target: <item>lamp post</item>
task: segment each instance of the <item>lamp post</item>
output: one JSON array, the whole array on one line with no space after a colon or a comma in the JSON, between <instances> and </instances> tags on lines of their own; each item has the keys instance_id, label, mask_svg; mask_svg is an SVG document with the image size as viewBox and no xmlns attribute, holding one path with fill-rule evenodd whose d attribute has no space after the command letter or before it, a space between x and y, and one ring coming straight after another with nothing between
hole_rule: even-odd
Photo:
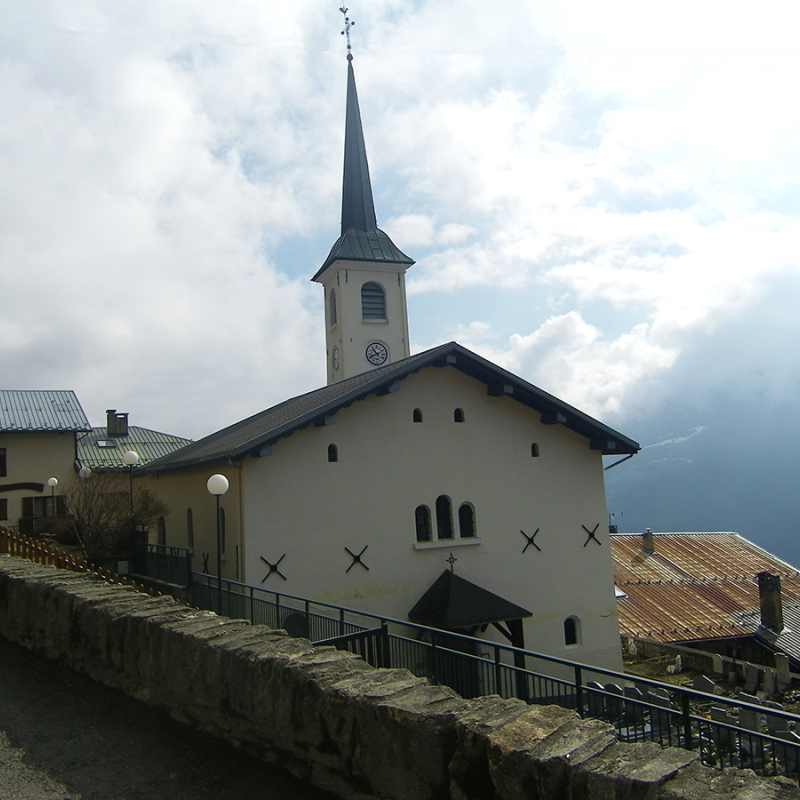
<instances>
[{"instance_id":1,"label":"lamp post","mask_svg":"<svg viewBox=\"0 0 800 800\"><path fill-rule=\"evenodd\" d=\"M214 474L207 480L207 489L216 499L217 552L218 594L218 613L221 614L222 606L222 586L221 563L221 535L220 512L220 496L226 493L229 488L229 481L223 474Z\"/></svg>"},{"instance_id":2,"label":"lamp post","mask_svg":"<svg viewBox=\"0 0 800 800\"><path fill-rule=\"evenodd\" d=\"M133 517L134 504L133 497L133 480L132 478L134 466L139 462L139 456L135 451L129 450L123 454L123 463L129 467L130 500L130 512Z\"/></svg>"},{"instance_id":3,"label":"lamp post","mask_svg":"<svg viewBox=\"0 0 800 800\"><path fill-rule=\"evenodd\" d=\"M51 477L47 479L47 484L51 489L51 500L52 504L50 516L55 517L56 515L55 493L55 489L59 482L56 477Z\"/></svg>"}]
</instances>

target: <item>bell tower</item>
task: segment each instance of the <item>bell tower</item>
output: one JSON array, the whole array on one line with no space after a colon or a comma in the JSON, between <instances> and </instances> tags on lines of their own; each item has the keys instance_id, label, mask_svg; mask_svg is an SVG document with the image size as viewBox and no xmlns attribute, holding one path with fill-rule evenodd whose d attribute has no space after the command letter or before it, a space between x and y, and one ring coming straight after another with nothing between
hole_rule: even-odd
<instances>
[{"instance_id":1,"label":"bell tower","mask_svg":"<svg viewBox=\"0 0 800 800\"><path fill-rule=\"evenodd\" d=\"M388 235L377 226L349 41L350 19L345 17L346 32L348 36L348 62L341 234L325 261L311 280L323 284L325 295L325 314L327 379L328 385L410 356L405 283L405 271L415 262L394 245Z\"/></svg>"}]
</instances>

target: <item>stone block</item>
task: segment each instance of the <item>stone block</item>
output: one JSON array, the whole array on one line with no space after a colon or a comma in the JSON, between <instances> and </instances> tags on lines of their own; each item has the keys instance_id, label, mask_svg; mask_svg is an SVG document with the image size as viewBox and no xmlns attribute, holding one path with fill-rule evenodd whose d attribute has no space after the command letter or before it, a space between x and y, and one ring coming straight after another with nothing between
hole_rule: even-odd
<instances>
[{"instance_id":1,"label":"stone block","mask_svg":"<svg viewBox=\"0 0 800 800\"><path fill-rule=\"evenodd\" d=\"M599 720L581 720L574 712L555 706L539 706L488 735L488 754L490 775L497 797L506 800L526 800L531 797L554 798L565 796L569 786L569 774L575 767L611 746L616 739L613 727Z\"/></svg>"},{"instance_id":2,"label":"stone block","mask_svg":"<svg viewBox=\"0 0 800 800\"><path fill-rule=\"evenodd\" d=\"M613 800L618 797L651 797L655 792L655 788L663 784L698 759L698 754L674 748L663 749L655 743L627 744L618 742L572 770L570 776L571 797L576 798L588 798Z\"/></svg>"},{"instance_id":3,"label":"stone block","mask_svg":"<svg viewBox=\"0 0 800 800\"><path fill-rule=\"evenodd\" d=\"M780 779L767 780L756 777L752 771L730 768L718 770L707 767L695 762L664 784L660 789L659 800L725 800L800 800L800 789L791 781Z\"/></svg>"}]
</instances>

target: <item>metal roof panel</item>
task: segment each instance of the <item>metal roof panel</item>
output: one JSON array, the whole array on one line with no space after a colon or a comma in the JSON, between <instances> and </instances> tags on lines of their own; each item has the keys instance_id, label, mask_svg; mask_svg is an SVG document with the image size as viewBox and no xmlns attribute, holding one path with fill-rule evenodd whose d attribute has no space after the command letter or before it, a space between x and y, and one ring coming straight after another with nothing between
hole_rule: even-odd
<instances>
[{"instance_id":1,"label":"metal roof panel","mask_svg":"<svg viewBox=\"0 0 800 800\"><path fill-rule=\"evenodd\" d=\"M91 430L91 426L74 392L69 391L21 390L0 390L0 431L9 432L79 432Z\"/></svg>"}]
</instances>

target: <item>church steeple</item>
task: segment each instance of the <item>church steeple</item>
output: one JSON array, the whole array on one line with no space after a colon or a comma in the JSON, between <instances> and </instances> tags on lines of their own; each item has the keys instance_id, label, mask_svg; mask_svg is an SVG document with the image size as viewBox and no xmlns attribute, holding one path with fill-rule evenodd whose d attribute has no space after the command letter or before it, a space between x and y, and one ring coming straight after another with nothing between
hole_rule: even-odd
<instances>
[{"instance_id":1,"label":"church steeple","mask_svg":"<svg viewBox=\"0 0 800 800\"><path fill-rule=\"evenodd\" d=\"M410 356L404 273L415 262L396 247L387 234L378 228L375 211L349 41L349 28L353 23L345 16L346 32L348 36L348 65L341 223L341 234L322 266L311 279L325 286L327 368L328 384Z\"/></svg>"},{"instance_id":2,"label":"church steeple","mask_svg":"<svg viewBox=\"0 0 800 800\"><path fill-rule=\"evenodd\" d=\"M348 52L348 66L343 184L341 224L341 235L345 234L349 228L364 232L373 232L377 230L377 225L362 126L352 62L352 55Z\"/></svg>"}]
</instances>

